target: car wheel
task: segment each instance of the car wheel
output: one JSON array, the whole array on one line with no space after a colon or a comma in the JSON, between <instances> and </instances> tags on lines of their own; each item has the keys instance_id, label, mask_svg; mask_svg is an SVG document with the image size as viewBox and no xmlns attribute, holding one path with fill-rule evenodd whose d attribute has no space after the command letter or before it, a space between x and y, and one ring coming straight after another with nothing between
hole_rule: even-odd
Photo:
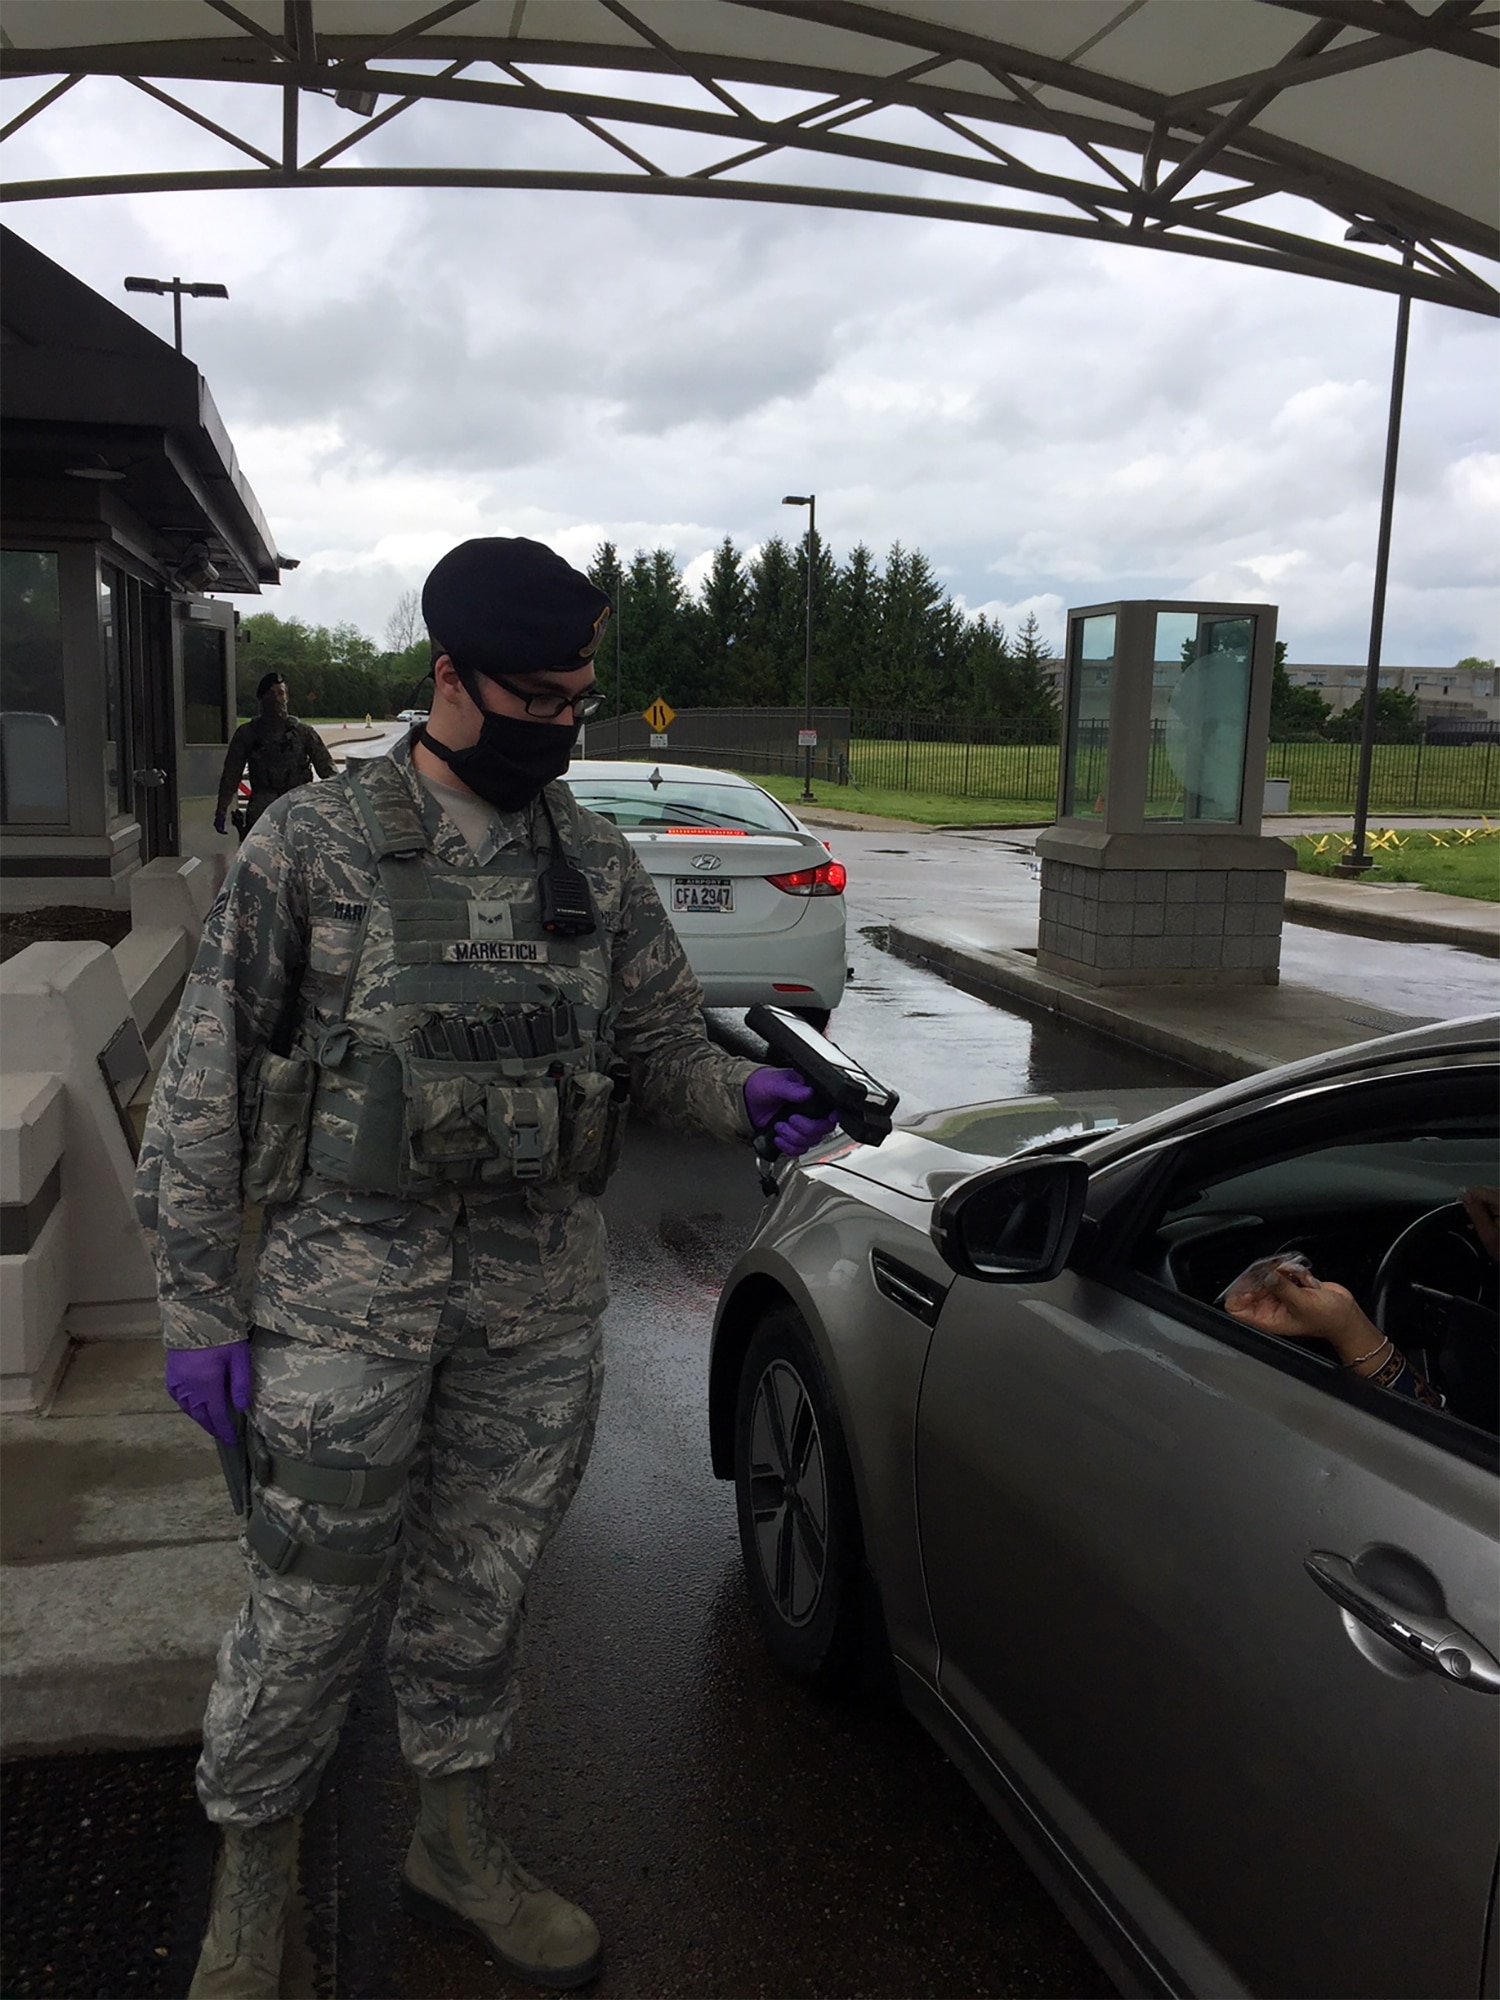
<instances>
[{"instance_id":1,"label":"car wheel","mask_svg":"<svg viewBox=\"0 0 1500 2000\"><path fill-rule=\"evenodd\" d=\"M846 1687L855 1676L866 1619L863 1544L847 1452L837 1414L807 1328L789 1306L768 1314L751 1337L740 1375L735 1428L735 1488L743 1560L754 1609L774 1657L794 1679L829 1691Z\"/></svg>"}]
</instances>

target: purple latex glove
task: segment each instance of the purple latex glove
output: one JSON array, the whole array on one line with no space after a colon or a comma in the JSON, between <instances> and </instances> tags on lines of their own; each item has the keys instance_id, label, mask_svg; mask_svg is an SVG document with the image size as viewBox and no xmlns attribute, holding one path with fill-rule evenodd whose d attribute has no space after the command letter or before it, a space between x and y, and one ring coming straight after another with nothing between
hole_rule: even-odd
<instances>
[{"instance_id":1,"label":"purple latex glove","mask_svg":"<svg viewBox=\"0 0 1500 2000\"><path fill-rule=\"evenodd\" d=\"M778 1150L784 1155L797 1156L825 1138L837 1127L837 1115L816 1116L794 1109L815 1099L814 1091L795 1070L767 1067L754 1071L744 1084L744 1097L751 1122L759 1132L769 1127Z\"/></svg>"},{"instance_id":2,"label":"purple latex glove","mask_svg":"<svg viewBox=\"0 0 1500 2000\"><path fill-rule=\"evenodd\" d=\"M226 814L216 812L213 823L215 833L221 836L227 835Z\"/></svg>"},{"instance_id":3,"label":"purple latex glove","mask_svg":"<svg viewBox=\"0 0 1500 2000\"><path fill-rule=\"evenodd\" d=\"M251 1406L253 1385L250 1342L245 1340L201 1348L167 1350L165 1380L168 1393L184 1412L220 1442L232 1445L235 1440L234 1411L246 1412Z\"/></svg>"}]
</instances>

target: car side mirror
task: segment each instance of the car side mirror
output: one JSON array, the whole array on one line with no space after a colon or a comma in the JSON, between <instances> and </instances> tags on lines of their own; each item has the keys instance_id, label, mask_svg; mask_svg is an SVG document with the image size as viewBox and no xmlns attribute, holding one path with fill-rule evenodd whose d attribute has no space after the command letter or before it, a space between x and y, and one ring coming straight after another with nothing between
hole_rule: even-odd
<instances>
[{"instance_id":1,"label":"car side mirror","mask_svg":"<svg viewBox=\"0 0 1500 2000\"><path fill-rule=\"evenodd\" d=\"M987 1169L958 1184L934 1206L931 1236L944 1261L959 1275L987 1282L1044 1282L1056 1277L1066 1264L1077 1236L1089 1180L1088 1165L1072 1158L1051 1157L1017 1160Z\"/></svg>"}]
</instances>

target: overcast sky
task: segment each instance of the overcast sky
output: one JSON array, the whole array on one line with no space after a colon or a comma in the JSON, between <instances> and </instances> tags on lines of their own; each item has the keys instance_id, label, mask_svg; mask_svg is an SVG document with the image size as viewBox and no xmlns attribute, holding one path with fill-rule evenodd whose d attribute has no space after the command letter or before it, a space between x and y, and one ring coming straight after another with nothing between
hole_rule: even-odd
<instances>
[{"instance_id":1,"label":"overcast sky","mask_svg":"<svg viewBox=\"0 0 1500 2000\"><path fill-rule=\"evenodd\" d=\"M6 221L38 247L170 339L170 301L124 295L127 272L227 282L229 302L185 303L186 346L207 379L280 549L302 563L259 607L324 623L349 618L379 640L395 601L451 543L474 534L532 534L582 563L599 541L673 548L692 578L725 533L746 549L804 526L780 495L816 490L820 530L842 558L857 540L922 548L956 597L1013 625L1031 608L1056 643L1066 606L1141 595L1272 601L1294 662L1357 662L1365 658L1395 304L1388 296L1194 259L909 219L564 193L295 190L12 205ZM1419 302L1413 320L1384 657L1392 664L1440 664L1497 651L1500 555L1500 348L1494 322ZM149 142L152 164L221 165L224 148L123 85L92 78L5 146L10 177L115 166ZM369 160L422 158L421 108L369 143ZM443 128L447 158L479 143L450 107ZM580 135L549 122L541 144L557 160ZM0 107L9 116L37 87L7 83ZM350 119L314 104L334 134Z\"/></svg>"}]
</instances>

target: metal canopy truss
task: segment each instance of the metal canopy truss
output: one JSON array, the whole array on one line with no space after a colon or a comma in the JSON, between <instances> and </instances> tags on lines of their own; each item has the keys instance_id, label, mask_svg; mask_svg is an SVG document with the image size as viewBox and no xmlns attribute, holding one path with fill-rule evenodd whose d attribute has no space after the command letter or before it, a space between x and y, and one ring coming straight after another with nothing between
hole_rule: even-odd
<instances>
[{"instance_id":1,"label":"metal canopy truss","mask_svg":"<svg viewBox=\"0 0 1500 2000\"><path fill-rule=\"evenodd\" d=\"M838 208L1022 229L1315 275L1496 315L1495 282L1471 264L1500 255L1499 8L1479 0L840 0L458 0L428 8L410 0L8 0L0 40L0 75L48 82L0 128L2 140L42 118L84 78L118 78L213 136L238 158L202 171L154 171L144 158L108 173L9 183L5 199L270 187L472 187L583 190ZM441 122L441 105L482 106L522 162L532 125L502 119L515 110L569 120L610 157L591 165L416 165L348 156L421 106ZM195 83L280 94L280 145L274 153L182 97ZM319 151L303 148L299 115L308 92L331 98L356 124ZM653 147L681 155L683 135L700 142L705 161L687 171L653 157Z\"/></svg>"}]
</instances>

